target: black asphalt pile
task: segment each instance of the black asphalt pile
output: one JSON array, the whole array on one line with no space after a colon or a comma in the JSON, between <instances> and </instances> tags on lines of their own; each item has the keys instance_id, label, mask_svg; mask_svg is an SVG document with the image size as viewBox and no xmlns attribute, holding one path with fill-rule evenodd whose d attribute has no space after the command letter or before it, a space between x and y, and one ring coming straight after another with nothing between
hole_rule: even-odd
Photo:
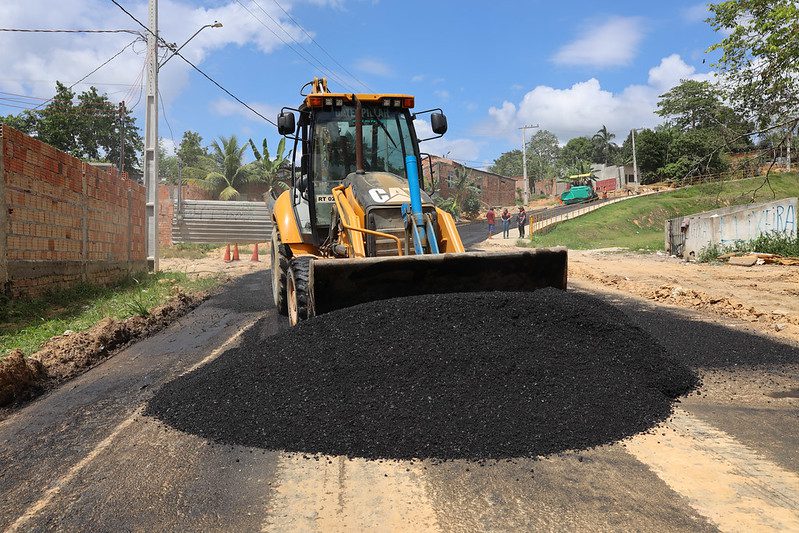
<instances>
[{"instance_id":1,"label":"black asphalt pile","mask_svg":"<svg viewBox=\"0 0 799 533\"><path fill-rule=\"evenodd\" d=\"M624 314L594 297L548 289L530 293L482 293L433 295L374 302L324 315L268 338L258 338L256 326L245 338L241 346L227 352L213 362L164 386L150 402L147 413L178 429L218 442L297 452L377 458L494 459L536 456L606 444L648 429L668 417L675 399L697 387L698 379L691 369L669 357L646 332L629 323Z\"/></svg>"}]
</instances>

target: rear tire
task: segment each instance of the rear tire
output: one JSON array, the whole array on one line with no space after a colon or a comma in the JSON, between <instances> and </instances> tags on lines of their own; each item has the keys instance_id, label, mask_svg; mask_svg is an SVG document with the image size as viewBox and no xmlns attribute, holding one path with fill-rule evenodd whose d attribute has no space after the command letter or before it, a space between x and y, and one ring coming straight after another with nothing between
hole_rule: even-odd
<instances>
[{"instance_id":1,"label":"rear tire","mask_svg":"<svg viewBox=\"0 0 799 533\"><path fill-rule=\"evenodd\" d=\"M287 278L288 315L290 323L293 327L300 322L314 316L313 302L310 293L310 268L311 262L314 258L311 256L300 256L291 260Z\"/></svg>"},{"instance_id":2,"label":"rear tire","mask_svg":"<svg viewBox=\"0 0 799 533\"><path fill-rule=\"evenodd\" d=\"M279 314L285 316L288 314L287 301L287 273L289 266L289 259L284 255L278 230L274 228L272 233L271 246L271 260L272 286L273 298Z\"/></svg>"}]
</instances>

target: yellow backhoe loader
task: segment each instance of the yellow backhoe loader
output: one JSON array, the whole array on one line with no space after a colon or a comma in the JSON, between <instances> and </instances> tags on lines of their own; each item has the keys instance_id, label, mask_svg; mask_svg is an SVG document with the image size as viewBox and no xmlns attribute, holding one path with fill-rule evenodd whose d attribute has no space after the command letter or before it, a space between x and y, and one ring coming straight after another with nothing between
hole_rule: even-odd
<instances>
[{"instance_id":1,"label":"yellow backhoe loader","mask_svg":"<svg viewBox=\"0 0 799 533\"><path fill-rule=\"evenodd\" d=\"M314 315L370 301L419 294L484 291L528 291L543 287L566 288L567 260L566 249L539 250L497 254L466 253L452 215L436 207L422 182L422 162L418 143L443 136L447 129L447 119L440 109L412 113L415 97L401 94L358 94L329 92L325 79L315 79L300 90L304 100L298 109L284 107L277 117L278 131L294 141L291 187L274 200L271 256L273 297L280 314L288 314L292 326ZM434 137L418 140L413 120L428 113Z\"/></svg>"}]
</instances>

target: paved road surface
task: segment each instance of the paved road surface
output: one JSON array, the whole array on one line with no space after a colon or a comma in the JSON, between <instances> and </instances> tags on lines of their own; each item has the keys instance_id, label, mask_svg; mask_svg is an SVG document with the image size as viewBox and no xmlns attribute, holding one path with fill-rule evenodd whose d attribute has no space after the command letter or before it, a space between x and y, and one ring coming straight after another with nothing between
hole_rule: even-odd
<instances>
[{"instance_id":1,"label":"paved road surface","mask_svg":"<svg viewBox=\"0 0 799 533\"><path fill-rule=\"evenodd\" d=\"M487 233L487 225L484 219L475 222L459 225L458 227L464 246L468 249L478 243L486 239ZM535 221L542 221L591 205L596 205L604 203L608 201L607 199L599 199L587 204L561 205L547 208L528 211L528 213L535 217ZM518 231L515 213L511 223L511 237L518 237ZM502 232L501 220L497 219L496 231ZM529 232L525 234L529 237Z\"/></svg>"},{"instance_id":2,"label":"paved road surface","mask_svg":"<svg viewBox=\"0 0 799 533\"><path fill-rule=\"evenodd\" d=\"M270 334L288 326L271 305L268 273L260 272L242 278L161 333L139 343L0 422L0 530L25 531L64 530L350 531L395 529L453 531L583 530L672 531L750 530L757 526L799 530L799 416L796 399L764 400L763 392L784 392L785 382L778 364L751 374L718 367L736 380L733 393L725 383L709 386L706 394L685 399L669 428L600 449L483 466L457 461L439 465L422 462L371 462L334 457L319 461L274 451L212 444L140 415L141 408L157 388L176 376L224 353L246 328L256 328L268 350ZM696 320L694 315L669 311L624 298L614 302L673 352L707 361L727 350L745 350L772 362L798 352L796 348L746 333L737 325L733 330Z\"/></svg>"}]
</instances>

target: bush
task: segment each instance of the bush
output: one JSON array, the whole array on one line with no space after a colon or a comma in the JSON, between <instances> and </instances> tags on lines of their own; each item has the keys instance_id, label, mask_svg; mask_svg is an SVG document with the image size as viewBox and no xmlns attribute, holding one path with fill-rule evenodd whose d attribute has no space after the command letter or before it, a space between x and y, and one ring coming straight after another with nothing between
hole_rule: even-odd
<instances>
[{"instance_id":1,"label":"bush","mask_svg":"<svg viewBox=\"0 0 799 533\"><path fill-rule=\"evenodd\" d=\"M749 241L740 241L730 245L712 244L702 249L697 257L697 261L702 262L716 262L720 256L726 253L764 253L773 254L790 257L799 257L799 236L795 238L783 234L775 233L761 235L756 238Z\"/></svg>"}]
</instances>

